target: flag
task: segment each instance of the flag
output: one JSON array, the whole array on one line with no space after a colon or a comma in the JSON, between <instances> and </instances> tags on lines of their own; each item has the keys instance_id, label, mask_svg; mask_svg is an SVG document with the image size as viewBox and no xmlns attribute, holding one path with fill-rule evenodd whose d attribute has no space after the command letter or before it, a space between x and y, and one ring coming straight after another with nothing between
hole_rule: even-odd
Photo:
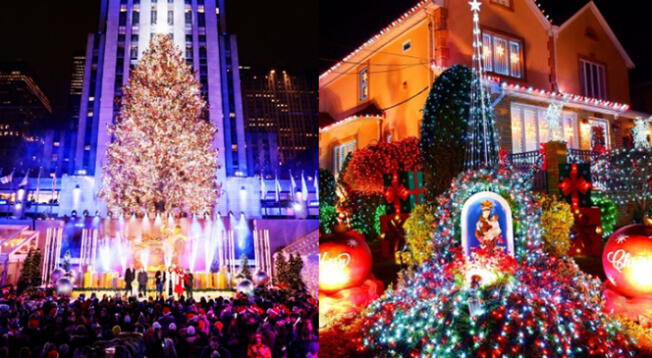
<instances>
[{"instance_id":1,"label":"flag","mask_svg":"<svg viewBox=\"0 0 652 358\"><path fill-rule=\"evenodd\" d=\"M280 185L277 174L275 174L275 198L276 202L279 202L280 200L281 185Z\"/></svg>"},{"instance_id":2,"label":"flag","mask_svg":"<svg viewBox=\"0 0 652 358\"><path fill-rule=\"evenodd\" d=\"M38 202L40 194L40 178L42 167L39 167L38 174L37 173L36 187L35 198L35 202L39 203Z\"/></svg>"},{"instance_id":3,"label":"flag","mask_svg":"<svg viewBox=\"0 0 652 358\"><path fill-rule=\"evenodd\" d=\"M296 183L292 174L291 170L289 170L290 180L290 195L293 200L294 198L296 187Z\"/></svg>"},{"instance_id":4,"label":"flag","mask_svg":"<svg viewBox=\"0 0 652 358\"><path fill-rule=\"evenodd\" d=\"M304 201L308 201L308 197L309 193L303 170L302 169L301 176L302 196Z\"/></svg>"},{"instance_id":5,"label":"flag","mask_svg":"<svg viewBox=\"0 0 652 358\"><path fill-rule=\"evenodd\" d=\"M315 191L315 199L318 200L319 200L319 188L318 175L318 171L315 171L315 175L314 177L313 184Z\"/></svg>"},{"instance_id":6,"label":"flag","mask_svg":"<svg viewBox=\"0 0 652 358\"><path fill-rule=\"evenodd\" d=\"M265 183L264 176L261 172L260 188L261 194L261 199L263 200L266 198L267 190L266 184Z\"/></svg>"},{"instance_id":7,"label":"flag","mask_svg":"<svg viewBox=\"0 0 652 358\"><path fill-rule=\"evenodd\" d=\"M11 183L13 180L13 176L15 169L11 169L13 170L7 175L0 178L0 183L5 184Z\"/></svg>"},{"instance_id":8,"label":"flag","mask_svg":"<svg viewBox=\"0 0 652 358\"><path fill-rule=\"evenodd\" d=\"M27 169L25 176L21 182L20 181L19 187L26 187L28 185L29 173L29 169Z\"/></svg>"}]
</instances>

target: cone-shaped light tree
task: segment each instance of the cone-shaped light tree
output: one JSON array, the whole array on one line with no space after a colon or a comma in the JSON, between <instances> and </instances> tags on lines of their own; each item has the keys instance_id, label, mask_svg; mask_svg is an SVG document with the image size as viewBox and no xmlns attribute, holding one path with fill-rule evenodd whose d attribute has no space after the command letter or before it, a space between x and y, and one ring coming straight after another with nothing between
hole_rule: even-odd
<instances>
[{"instance_id":1,"label":"cone-shaped light tree","mask_svg":"<svg viewBox=\"0 0 652 358\"><path fill-rule=\"evenodd\" d=\"M124 89L123 103L117 123L109 128L113 140L108 148L100 197L107 201L108 209L116 213L131 214L184 212L189 213L201 213L210 212L217 201L219 194L216 172L218 168L217 151L211 146L217 129L203 117L206 104L200 94L200 85L183 59L181 51L176 49L168 35L155 35L136 68L131 72L128 84Z\"/></svg>"}]
</instances>

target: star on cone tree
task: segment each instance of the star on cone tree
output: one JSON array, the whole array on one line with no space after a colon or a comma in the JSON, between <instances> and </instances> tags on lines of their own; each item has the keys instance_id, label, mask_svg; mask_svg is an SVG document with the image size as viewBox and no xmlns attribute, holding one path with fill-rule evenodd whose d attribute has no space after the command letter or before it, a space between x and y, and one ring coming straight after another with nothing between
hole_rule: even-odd
<instances>
[{"instance_id":1,"label":"star on cone tree","mask_svg":"<svg viewBox=\"0 0 652 358\"><path fill-rule=\"evenodd\" d=\"M155 35L136 68L131 72L128 84L124 89L123 103L117 123L109 128L113 141L107 148L107 161L103 168L105 173L100 197L106 200L109 210L130 214L185 212L190 213L200 213L211 212L219 197L216 173L219 166L217 162L217 151L211 147L216 131L212 123L204 119L205 102L200 94L200 84L195 79L190 67L185 62L181 52L173 44L168 35Z\"/></svg>"}]
</instances>

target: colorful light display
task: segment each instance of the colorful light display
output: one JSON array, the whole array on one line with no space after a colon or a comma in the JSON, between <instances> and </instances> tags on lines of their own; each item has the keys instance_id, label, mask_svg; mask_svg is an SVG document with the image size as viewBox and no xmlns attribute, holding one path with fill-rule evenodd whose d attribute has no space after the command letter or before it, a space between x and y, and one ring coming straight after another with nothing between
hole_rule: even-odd
<instances>
[{"instance_id":1,"label":"colorful light display","mask_svg":"<svg viewBox=\"0 0 652 358\"><path fill-rule=\"evenodd\" d=\"M603 254L603 265L605 273L610 281L621 294L631 297L637 297L652 294L652 227L648 226L635 224L624 227L613 233L607 242Z\"/></svg>"}]
</instances>

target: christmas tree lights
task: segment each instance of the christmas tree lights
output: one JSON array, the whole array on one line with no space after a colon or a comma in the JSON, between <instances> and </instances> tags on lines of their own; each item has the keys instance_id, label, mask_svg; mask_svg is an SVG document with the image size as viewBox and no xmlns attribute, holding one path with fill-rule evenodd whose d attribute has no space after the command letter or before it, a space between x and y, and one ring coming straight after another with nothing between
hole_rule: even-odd
<instances>
[{"instance_id":1,"label":"christmas tree lights","mask_svg":"<svg viewBox=\"0 0 652 358\"><path fill-rule=\"evenodd\" d=\"M455 65L442 73L435 81L424 106L423 117L420 132L420 148L423 158L425 186L428 197L435 197L447 189L452 179L456 177L463 169L465 155L467 124L466 120L469 116L469 107L471 84L473 73L469 68L461 65Z\"/></svg>"},{"instance_id":2,"label":"christmas tree lights","mask_svg":"<svg viewBox=\"0 0 652 358\"><path fill-rule=\"evenodd\" d=\"M217 164L217 151L211 148L216 130L211 123L202 118L206 105L200 94L200 85L178 50L167 35L155 35L136 68L131 72L128 83L124 90L123 102L118 122L109 129L114 140L108 146L102 186L99 194L107 203L108 208L115 213L135 214L202 213L211 212L218 199L218 184L216 178Z\"/></svg>"},{"instance_id":3,"label":"christmas tree lights","mask_svg":"<svg viewBox=\"0 0 652 358\"><path fill-rule=\"evenodd\" d=\"M499 141L498 135L495 130L495 119L488 94L485 90L485 81L483 61L483 48L479 23L479 15L481 3L476 0L469 1L473 15L473 54L472 56L474 76L471 83L469 117L466 144L465 168L470 169L477 169L483 167L490 168L494 168L498 165Z\"/></svg>"}]
</instances>

